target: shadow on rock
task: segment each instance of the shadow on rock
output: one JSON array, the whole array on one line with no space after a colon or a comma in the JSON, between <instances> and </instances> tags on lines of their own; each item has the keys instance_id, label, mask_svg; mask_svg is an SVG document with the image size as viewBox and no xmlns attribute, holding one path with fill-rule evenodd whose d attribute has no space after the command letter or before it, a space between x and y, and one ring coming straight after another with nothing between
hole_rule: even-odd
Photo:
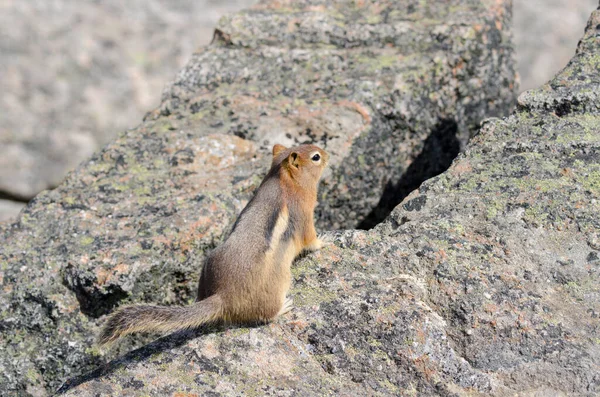
<instances>
[{"instance_id":1,"label":"shadow on rock","mask_svg":"<svg viewBox=\"0 0 600 397\"><path fill-rule=\"evenodd\" d=\"M130 352L122 357L108 363L93 371L77 377L68 380L57 390L56 394L63 394L83 383L106 376L130 364L143 361L156 354L176 348L181 346L192 339L215 332L223 331L227 329L235 328L235 326L219 325L208 325L194 330L180 331L160 338L140 348Z\"/></svg>"},{"instance_id":2,"label":"shadow on rock","mask_svg":"<svg viewBox=\"0 0 600 397\"><path fill-rule=\"evenodd\" d=\"M454 120L445 119L438 122L424 143L422 150L397 182L389 181L386 185L377 206L358 224L357 229L370 229L382 222L401 201L425 181L446 171L460 151L460 142L457 137L458 127Z\"/></svg>"}]
</instances>

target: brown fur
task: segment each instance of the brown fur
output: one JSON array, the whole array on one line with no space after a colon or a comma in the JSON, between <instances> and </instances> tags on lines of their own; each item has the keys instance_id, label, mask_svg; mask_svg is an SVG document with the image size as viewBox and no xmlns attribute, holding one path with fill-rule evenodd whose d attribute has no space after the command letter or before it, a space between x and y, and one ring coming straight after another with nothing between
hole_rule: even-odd
<instances>
[{"instance_id":1,"label":"brown fur","mask_svg":"<svg viewBox=\"0 0 600 397\"><path fill-rule=\"evenodd\" d=\"M253 197L238 218L228 238L207 257L199 280L198 301L190 306L180 307L166 307L143 305L128 306L120 309L107 320L98 339L100 344L111 342L126 334L145 331L166 332L194 328L206 323L220 321L239 323L256 323L269 321L291 309L291 300L286 298L291 282L291 263L303 249L318 249L322 245L315 231L313 215L317 200L318 182L329 157L326 152L314 145L302 145L291 149L276 144L273 148L273 159L271 168ZM316 153L321 158L317 161L313 159Z\"/></svg>"}]
</instances>

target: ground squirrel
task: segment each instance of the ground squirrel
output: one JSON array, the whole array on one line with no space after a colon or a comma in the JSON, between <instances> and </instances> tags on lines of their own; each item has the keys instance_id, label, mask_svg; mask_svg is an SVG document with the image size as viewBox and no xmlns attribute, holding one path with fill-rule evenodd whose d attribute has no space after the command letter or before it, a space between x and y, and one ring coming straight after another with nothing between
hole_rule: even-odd
<instances>
[{"instance_id":1,"label":"ground squirrel","mask_svg":"<svg viewBox=\"0 0 600 397\"><path fill-rule=\"evenodd\" d=\"M303 145L291 148L275 144L271 168L253 197L238 217L228 238L207 257L200 276L197 303L182 307L167 307L144 305L127 306L116 311L106 322L98 338L100 344L111 342L128 333L151 331L164 333L194 328L209 322L256 323L267 322L292 309L292 300L286 296L291 283L291 263L302 250L312 250L320 248L321 242L317 237L314 225L313 215L317 200L318 183L329 156L325 151L314 145Z\"/></svg>"}]
</instances>

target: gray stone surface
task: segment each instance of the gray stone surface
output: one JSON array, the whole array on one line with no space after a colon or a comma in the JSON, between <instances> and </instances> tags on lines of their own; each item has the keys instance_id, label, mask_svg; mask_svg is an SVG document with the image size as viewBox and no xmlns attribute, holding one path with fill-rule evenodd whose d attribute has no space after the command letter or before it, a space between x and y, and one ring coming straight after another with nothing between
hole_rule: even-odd
<instances>
[{"instance_id":1,"label":"gray stone surface","mask_svg":"<svg viewBox=\"0 0 600 397\"><path fill-rule=\"evenodd\" d=\"M269 160L270 144L312 141L321 144L332 154L331 167L320 190L319 225L326 228L348 227L379 220L400 196L417 187L421 180L445 169L484 115L505 114L515 103L509 3L487 0L453 0L441 5L414 0L391 2L316 1L264 2L257 8L221 20L215 42L195 55L164 94L163 102L138 128L126 131L74 171L55 189L38 195L12 224L0 225L0 325L1 329L0 388L21 394L45 395L67 378L89 370L148 341L148 337L129 338L110 351L98 351L92 343L103 317L118 305L142 301L179 305L192 301L204 253L217 245L262 178ZM307 362L315 375L322 370L311 360L290 358L295 363ZM323 391L336 377L307 387ZM273 345L287 355L284 345L278 342Z\"/></svg>"},{"instance_id":2,"label":"gray stone surface","mask_svg":"<svg viewBox=\"0 0 600 397\"><path fill-rule=\"evenodd\" d=\"M427 181L405 199L382 224L369 231L352 230L326 233L327 247L296 262L293 292L296 309L272 325L254 328L212 329L162 338L85 376L70 380L63 388L67 396L92 396L99 391L125 396L144 395L279 395L560 396L564 395L595 396L600 393L600 151L600 7L589 20L586 33L568 67L547 84L520 96L518 110L508 119L490 119L446 173Z\"/></svg>"}]
</instances>

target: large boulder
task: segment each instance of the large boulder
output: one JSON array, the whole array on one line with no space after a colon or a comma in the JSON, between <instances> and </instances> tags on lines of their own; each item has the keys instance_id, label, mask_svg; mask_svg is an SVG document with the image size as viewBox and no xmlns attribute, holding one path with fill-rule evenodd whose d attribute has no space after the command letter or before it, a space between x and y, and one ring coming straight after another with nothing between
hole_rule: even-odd
<instances>
[{"instance_id":1,"label":"large boulder","mask_svg":"<svg viewBox=\"0 0 600 397\"><path fill-rule=\"evenodd\" d=\"M92 396L99 393L123 395L443 395L548 396L571 395L591 396L600 394L600 66L600 8L591 17L576 54L567 67L543 87L525 93L519 98L517 111L507 119L489 119L448 171L426 182L406 198L383 223L369 231L352 230L326 233L326 248L297 262L293 292L296 309L270 326L251 328L219 328L165 337L87 375L68 381L62 389L69 396Z\"/></svg>"},{"instance_id":2,"label":"large boulder","mask_svg":"<svg viewBox=\"0 0 600 397\"><path fill-rule=\"evenodd\" d=\"M506 114L514 102L514 76L510 35L510 1L482 0L367 2L314 0L289 2L265 1L253 9L221 20L211 45L197 53L166 92L161 105L136 129L128 130L68 176L60 186L37 196L12 224L0 226L0 350L0 389L27 395L45 395L69 377L85 372L149 340L129 338L106 353L94 347L94 338L105 315L119 305L143 301L167 304L183 304L192 302L204 254L218 244L259 183L269 163L270 146L276 142L287 144L316 141L332 154L331 167L320 190L318 220L320 228L368 227L380 221L398 201L426 178L445 170L484 116ZM296 360L278 340L272 345L295 362L288 369L309 365L315 377L322 371L312 358ZM311 291L316 305L322 295L319 288ZM260 336L266 329L247 331Z\"/></svg>"}]
</instances>

